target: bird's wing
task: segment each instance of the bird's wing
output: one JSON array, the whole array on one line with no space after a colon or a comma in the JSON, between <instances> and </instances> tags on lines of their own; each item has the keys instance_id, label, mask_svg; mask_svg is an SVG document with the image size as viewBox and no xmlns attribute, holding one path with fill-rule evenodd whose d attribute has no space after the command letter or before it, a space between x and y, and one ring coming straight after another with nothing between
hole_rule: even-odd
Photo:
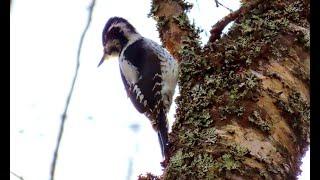
<instances>
[{"instance_id":1,"label":"bird's wing","mask_svg":"<svg viewBox=\"0 0 320 180\"><path fill-rule=\"evenodd\" d=\"M139 112L143 112L147 115L150 120L153 127L158 133L159 141L162 153L162 155L165 155L167 151L168 137L168 122L166 116L166 111L165 111L161 92L163 87L163 75L161 69L161 61L166 61L165 57L158 54L163 52L156 49L161 47L153 47L148 40L141 39L127 47L123 54L123 58L129 62L125 63L133 66L126 74L127 76L130 74L134 74L134 76L130 77L125 77L125 74L123 79L129 84L131 83L133 85L129 85L129 93L132 93L130 97L131 101ZM134 83L130 82L130 79L134 81L137 80ZM130 72L134 72L136 73L128 73Z\"/></svg>"},{"instance_id":2,"label":"bird's wing","mask_svg":"<svg viewBox=\"0 0 320 180\"><path fill-rule=\"evenodd\" d=\"M132 44L125 50L123 54L123 58L127 61L126 64L130 64L132 67L130 71L124 72L124 68L121 69L124 83L131 100L134 105L138 111L142 113L147 112L154 113L155 109L160 105L157 103L161 102L161 92L162 84L160 64L158 57L154 52L145 47L145 43L144 39L141 39Z\"/></svg>"},{"instance_id":3,"label":"bird's wing","mask_svg":"<svg viewBox=\"0 0 320 180\"><path fill-rule=\"evenodd\" d=\"M145 107L144 104L139 101L137 97L138 97L137 92L133 90L134 85L128 83L125 77L124 76L124 75L121 71L121 77L126 91L128 96L135 107L140 113L143 113L147 111L146 105Z\"/></svg>"}]
</instances>

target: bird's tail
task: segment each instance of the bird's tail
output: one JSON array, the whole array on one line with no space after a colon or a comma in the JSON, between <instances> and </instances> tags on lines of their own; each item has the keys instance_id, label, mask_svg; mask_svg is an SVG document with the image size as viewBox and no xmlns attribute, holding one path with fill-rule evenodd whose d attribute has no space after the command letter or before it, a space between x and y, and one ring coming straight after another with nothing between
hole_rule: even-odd
<instances>
[{"instance_id":1,"label":"bird's tail","mask_svg":"<svg viewBox=\"0 0 320 180\"><path fill-rule=\"evenodd\" d=\"M168 124L166 114L165 112L161 111L157 119L158 127L158 137L161 149L162 155L164 158L167 153L168 147Z\"/></svg>"}]
</instances>

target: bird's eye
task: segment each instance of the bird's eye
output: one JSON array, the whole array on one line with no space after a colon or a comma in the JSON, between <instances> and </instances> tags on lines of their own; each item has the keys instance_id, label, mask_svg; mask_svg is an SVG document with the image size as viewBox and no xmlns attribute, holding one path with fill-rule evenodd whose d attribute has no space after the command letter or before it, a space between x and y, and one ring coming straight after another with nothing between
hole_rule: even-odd
<instances>
[{"instance_id":1,"label":"bird's eye","mask_svg":"<svg viewBox=\"0 0 320 180\"><path fill-rule=\"evenodd\" d=\"M120 48L121 44L120 44L119 40L113 40L111 44L115 47Z\"/></svg>"}]
</instances>

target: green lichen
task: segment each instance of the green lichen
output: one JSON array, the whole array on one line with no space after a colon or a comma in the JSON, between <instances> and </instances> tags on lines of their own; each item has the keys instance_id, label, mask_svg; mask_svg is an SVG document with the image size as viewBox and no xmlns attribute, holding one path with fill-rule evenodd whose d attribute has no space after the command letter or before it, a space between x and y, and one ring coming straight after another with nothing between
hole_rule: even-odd
<instances>
[{"instance_id":1,"label":"green lichen","mask_svg":"<svg viewBox=\"0 0 320 180\"><path fill-rule=\"evenodd\" d=\"M167 179L207 179L216 178L228 171L234 170L238 171L241 166L240 161L235 159L234 155L227 153L222 154L220 157L214 158L211 154L203 152L198 154L188 153L184 153L179 150L170 160L170 165L169 167Z\"/></svg>"},{"instance_id":2,"label":"green lichen","mask_svg":"<svg viewBox=\"0 0 320 180\"><path fill-rule=\"evenodd\" d=\"M284 32L289 32L288 27L290 23L296 23L295 18L288 12L292 12L293 10L284 11L285 6L276 3L268 5L262 4L253 10L252 9L252 14L248 14L245 18L239 20L231 29L229 35L237 34L241 33L243 35L236 37L234 43L229 43L231 47L225 48L229 51L227 57L227 61L232 63L237 59L243 60L248 66L252 65L253 61L259 57L263 57L271 52L273 56L279 58L283 57L288 54L287 49L283 47L281 41L276 37L280 34ZM301 14L301 12L295 9L296 14ZM303 4L300 0L294 4L299 4ZM228 46L228 43L223 45ZM236 51L235 53L232 51Z\"/></svg>"},{"instance_id":3,"label":"green lichen","mask_svg":"<svg viewBox=\"0 0 320 180\"><path fill-rule=\"evenodd\" d=\"M169 161L167 169L167 179L215 179L225 176L227 172L237 173L249 177L251 172L242 163L246 156L250 156L249 150L239 144L225 145L217 134L215 127L217 122L225 123L235 120L247 121L252 127L269 133L272 126L257 106L250 107L260 98L262 89L262 82L254 71L259 71L260 66L272 59L283 60L289 53L279 38L288 32L288 25L302 16L298 4L291 7L278 4L278 1L268 2L264 1L249 13L237 19L228 34L204 49L200 49L199 36L199 29L189 23L188 17L184 13L174 17L168 21L177 24L179 28L189 30L187 36L182 38L182 44L178 53L178 57L181 61L179 65L179 77L178 81L180 94L176 99L177 108L175 121L170 139L177 143L172 149L173 155ZM310 113L299 95L295 94L290 95L288 102L280 101L279 94L274 96L283 111L291 116L298 112L302 115L292 121L292 125L305 137L308 129L304 129L299 126L307 121L304 116L308 117ZM269 179L273 177L269 174L279 173L278 167L267 167L267 171L259 172ZM278 74L270 74L272 78L282 80ZM292 14L288 12L296 12L300 15ZM166 23L160 25L165 26Z\"/></svg>"},{"instance_id":4,"label":"green lichen","mask_svg":"<svg viewBox=\"0 0 320 180\"><path fill-rule=\"evenodd\" d=\"M299 142L303 145L304 149L306 145L309 144L310 134L310 105L302 98L300 93L292 89L288 97L288 101L287 102L279 98L275 101L275 105L280 109L281 109L283 114L287 117L289 125L296 131Z\"/></svg>"},{"instance_id":5,"label":"green lichen","mask_svg":"<svg viewBox=\"0 0 320 180\"><path fill-rule=\"evenodd\" d=\"M231 152L237 157L239 158L237 159L243 159L241 158L249 153L249 151L246 147L236 144L237 145L232 145L231 148Z\"/></svg>"},{"instance_id":6,"label":"green lichen","mask_svg":"<svg viewBox=\"0 0 320 180\"><path fill-rule=\"evenodd\" d=\"M147 17L151 18L149 17L156 17L154 15L157 11L159 7L159 5L154 3L152 3L151 6L150 11L147 15Z\"/></svg>"},{"instance_id":7,"label":"green lichen","mask_svg":"<svg viewBox=\"0 0 320 180\"><path fill-rule=\"evenodd\" d=\"M227 171L228 170L237 169L240 165L240 163L233 158L230 154L224 154L222 157L223 163L222 161L222 166L224 169L225 167Z\"/></svg>"},{"instance_id":8,"label":"green lichen","mask_svg":"<svg viewBox=\"0 0 320 180\"><path fill-rule=\"evenodd\" d=\"M190 166L192 169L196 169L199 173L196 175L198 179L199 178L205 178L206 174L209 172L213 165L213 160L212 156L207 153L203 153L205 154L199 154L193 158L193 160L190 165Z\"/></svg>"},{"instance_id":9,"label":"green lichen","mask_svg":"<svg viewBox=\"0 0 320 180\"><path fill-rule=\"evenodd\" d=\"M310 75L306 73L304 69L303 68L299 66L294 66L296 67L293 67L291 72L296 78L300 79L308 85L310 85Z\"/></svg>"},{"instance_id":10,"label":"green lichen","mask_svg":"<svg viewBox=\"0 0 320 180\"><path fill-rule=\"evenodd\" d=\"M196 132L195 132L191 130L185 130L187 131L181 134L179 134L179 141L182 145L183 144L187 146L191 146L194 145L197 141Z\"/></svg>"},{"instance_id":11,"label":"green lichen","mask_svg":"<svg viewBox=\"0 0 320 180\"><path fill-rule=\"evenodd\" d=\"M299 31L297 32L296 33L296 37L295 41L301 44L303 44L303 46L306 50L310 50L310 34L307 32Z\"/></svg>"},{"instance_id":12,"label":"green lichen","mask_svg":"<svg viewBox=\"0 0 320 180\"><path fill-rule=\"evenodd\" d=\"M255 125L264 132L270 132L271 129L271 125L265 120L263 120L261 116L259 111L257 110L255 110L248 118L249 122L253 123Z\"/></svg>"},{"instance_id":13,"label":"green lichen","mask_svg":"<svg viewBox=\"0 0 320 180\"><path fill-rule=\"evenodd\" d=\"M215 128L209 128L207 129L201 129L203 130L195 129L190 129L186 130L186 132L179 134L179 143L183 144L189 147L191 146L203 144L206 145L211 144L211 145L215 143L217 139L217 136L215 132Z\"/></svg>"},{"instance_id":14,"label":"green lichen","mask_svg":"<svg viewBox=\"0 0 320 180\"><path fill-rule=\"evenodd\" d=\"M161 18L160 16L157 22L157 29L159 29L165 27L166 25L169 21L169 20L162 16Z\"/></svg>"},{"instance_id":15,"label":"green lichen","mask_svg":"<svg viewBox=\"0 0 320 180\"><path fill-rule=\"evenodd\" d=\"M215 143L217 140L216 129L214 128L210 128L203 131L203 132L198 135L200 135L200 139L204 140L203 141L203 142L212 144L216 144Z\"/></svg>"},{"instance_id":16,"label":"green lichen","mask_svg":"<svg viewBox=\"0 0 320 180\"><path fill-rule=\"evenodd\" d=\"M297 24L305 26L306 24L305 20L306 13L303 11L308 11L309 7L309 3L302 1L295 1L295 2L288 4L289 5L285 7L284 12L283 12L285 16L286 16L292 21ZM307 5L307 9L306 7Z\"/></svg>"},{"instance_id":17,"label":"green lichen","mask_svg":"<svg viewBox=\"0 0 320 180\"><path fill-rule=\"evenodd\" d=\"M187 28L189 23L189 22L188 18L186 14L179 14L178 16L174 16L173 19L176 20L176 21L181 28Z\"/></svg>"},{"instance_id":18,"label":"green lichen","mask_svg":"<svg viewBox=\"0 0 320 180\"><path fill-rule=\"evenodd\" d=\"M193 167L190 166L190 160L193 159L197 159L197 157L192 152L188 153L183 152L183 151L184 150L180 149L171 157L168 169L168 174L166 178L169 179L184 179L188 178L193 177L196 175L197 175L196 171L191 171L189 170Z\"/></svg>"},{"instance_id":19,"label":"green lichen","mask_svg":"<svg viewBox=\"0 0 320 180\"><path fill-rule=\"evenodd\" d=\"M183 154L182 150L179 150L175 155L171 157L170 162L171 168L176 169L181 168L183 164L183 161L186 156L183 156Z\"/></svg>"},{"instance_id":20,"label":"green lichen","mask_svg":"<svg viewBox=\"0 0 320 180\"><path fill-rule=\"evenodd\" d=\"M310 114L310 106L306 101L302 99L301 95L299 92L293 91L289 96L288 100L289 106L293 109L295 117L293 119L293 123L292 125L294 129L298 129L299 133L303 139L303 141L307 141L308 144L309 142L309 138Z\"/></svg>"},{"instance_id":21,"label":"green lichen","mask_svg":"<svg viewBox=\"0 0 320 180\"><path fill-rule=\"evenodd\" d=\"M235 105L224 105L226 106L219 107L219 110L222 120L228 119L227 118L228 115L233 115L235 114L237 116L242 116L244 112L244 107Z\"/></svg>"}]
</instances>

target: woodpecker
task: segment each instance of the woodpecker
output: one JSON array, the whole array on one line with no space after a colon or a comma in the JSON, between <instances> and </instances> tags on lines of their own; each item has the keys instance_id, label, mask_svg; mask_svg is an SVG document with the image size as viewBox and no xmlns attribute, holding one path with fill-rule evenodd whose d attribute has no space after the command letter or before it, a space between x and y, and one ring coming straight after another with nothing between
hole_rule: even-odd
<instances>
[{"instance_id":1,"label":"woodpecker","mask_svg":"<svg viewBox=\"0 0 320 180\"><path fill-rule=\"evenodd\" d=\"M126 19L119 17L112 17L106 23L102 33L102 42L104 49L103 56L98 66L98 67L107 59L113 56L118 56L121 77L127 94L137 111L146 115L146 116L151 122L153 129L157 132L163 158L166 156L168 143L168 127L167 114L170 108L177 81L178 73L178 66L177 62L165 49L155 42L140 35L137 31Z\"/></svg>"}]
</instances>

